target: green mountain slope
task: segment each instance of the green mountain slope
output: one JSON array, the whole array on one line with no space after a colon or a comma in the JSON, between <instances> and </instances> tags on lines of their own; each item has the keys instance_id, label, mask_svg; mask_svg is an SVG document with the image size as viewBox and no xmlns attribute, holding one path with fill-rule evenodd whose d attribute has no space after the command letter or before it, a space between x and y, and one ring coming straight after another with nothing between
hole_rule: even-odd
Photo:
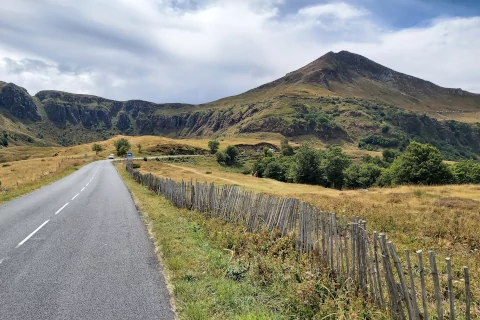
<instances>
[{"instance_id":1,"label":"green mountain slope","mask_svg":"<svg viewBox=\"0 0 480 320\"><path fill-rule=\"evenodd\" d=\"M0 130L9 145L33 144L38 145L70 145L108 138L119 133L133 135L156 134L174 137L217 136L229 136L243 134L277 133L300 140L305 136L312 137L326 143L351 143L367 149L387 147L402 148L407 144L409 139L430 143L440 148L448 159L480 156L480 95L467 92L460 89L447 89L417 78L394 71L356 54L343 51L338 53L328 53L312 63L277 80L239 95L200 105L176 104L158 104L137 100L121 102L88 95L81 95L55 91L42 91L31 97L25 90L13 84L0 82Z\"/></svg>"}]
</instances>

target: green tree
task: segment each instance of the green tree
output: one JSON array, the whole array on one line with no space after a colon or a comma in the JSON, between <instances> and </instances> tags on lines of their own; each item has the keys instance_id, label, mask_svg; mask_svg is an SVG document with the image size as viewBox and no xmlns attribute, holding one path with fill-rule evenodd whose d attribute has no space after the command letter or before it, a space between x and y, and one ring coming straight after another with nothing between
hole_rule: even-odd
<instances>
[{"instance_id":1,"label":"green tree","mask_svg":"<svg viewBox=\"0 0 480 320\"><path fill-rule=\"evenodd\" d=\"M374 164L380 167L388 167L390 164L384 161L377 156L372 157L371 155L368 155L362 158L363 163L365 163Z\"/></svg>"},{"instance_id":2,"label":"green tree","mask_svg":"<svg viewBox=\"0 0 480 320\"><path fill-rule=\"evenodd\" d=\"M456 183L463 184L473 183L476 184L480 183L480 163L472 160L465 160L457 163L453 166L453 175L454 173Z\"/></svg>"},{"instance_id":3,"label":"green tree","mask_svg":"<svg viewBox=\"0 0 480 320\"><path fill-rule=\"evenodd\" d=\"M128 140L124 138L120 138L114 142L114 145L116 149L118 157L119 156L125 156L129 150L130 150L131 146Z\"/></svg>"},{"instance_id":4,"label":"green tree","mask_svg":"<svg viewBox=\"0 0 480 320\"><path fill-rule=\"evenodd\" d=\"M283 157L283 156L279 158L273 158L272 156L273 161L270 161L267 165L264 172L264 177L274 179L280 181L286 182L290 180L289 177L289 172L292 165L292 157Z\"/></svg>"},{"instance_id":5,"label":"green tree","mask_svg":"<svg viewBox=\"0 0 480 320\"><path fill-rule=\"evenodd\" d=\"M218 151L216 154L217 162L222 163L222 164L226 163L226 156L224 152Z\"/></svg>"},{"instance_id":6,"label":"green tree","mask_svg":"<svg viewBox=\"0 0 480 320\"><path fill-rule=\"evenodd\" d=\"M127 155L128 151L129 151L129 147L128 147L124 145L120 147L117 151L117 155L122 157Z\"/></svg>"},{"instance_id":7,"label":"green tree","mask_svg":"<svg viewBox=\"0 0 480 320\"><path fill-rule=\"evenodd\" d=\"M294 155L294 151L292 146L290 145L289 144L288 139L284 138L283 138L281 142L281 151L282 155L286 156L290 156Z\"/></svg>"},{"instance_id":8,"label":"green tree","mask_svg":"<svg viewBox=\"0 0 480 320\"><path fill-rule=\"evenodd\" d=\"M382 151L382 155L383 161L384 161L391 164L400 154L401 153L393 149L385 149Z\"/></svg>"},{"instance_id":9,"label":"green tree","mask_svg":"<svg viewBox=\"0 0 480 320\"><path fill-rule=\"evenodd\" d=\"M270 162L275 161L275 158L273 157L263 157L265 158L258 159L255 163L253 167L252 172L256 173L258 177L265 177L265 171L267 167Z\"/></svg>"},{"instance_id":10,"label":"green tree","mask_svg":"<svg viewBox=\"0 0 480 320\"><path fill-rule=\"evenodd\" d=\"M376 183L382 172L382 168L374 163L356 163L351 165L344 171L345 181L345 186L348 188L367 188L372 186Z\"/></svg>"},{"instance_id":11,"label":"green tree","mask_svg":"<svg viewBox=\"0 0 480 320\"><path fill-rule=\"evenodd\" d=\"M263 149L264 156L267 157L273 157L273 153L271 152L269 147L267 146L266 145Z\"/></svg>"},{"instance_id":12,"label":"green tree","mask_svg":"<svg viewBox=\"0 0 480 320\"><path fill-rule=\"evenodd\" d=\"M344 171L351 163L351 161L345 153L343 153L341 147L337 146L332 146L328 151L324 160L323 165L327 180L328 187L340 189L343 187L344 181Z\"/></svg>"},{"instance_id":13,"label":"green tree","mask_svg":"<svg viewBox=\"0 0 480 320\"><path fill-rule=\"evenodd\" d=\"M139 154L143 153L142 152L142 146L139 142L137 145L137 146Z\"/></svg>"},{"instance_id":14,"label":"green tree","mask_svg":"<svg viewBox=\"0 0 480 320\"><path fill-rule=\"evenodd\" d=\"M322 154L318 151L306 145L302 145L297 152L295 156L295 160L292 166L292 177L294 182L310 184L323 184L325 181L325 173L321 166Z\"/></svg>"},{"instance_id":15,"label":"green tree","mask_svg":"<svg viewBox=\"0 0 480 320\"><path fill-rule=\"evenodd\" d=\"M237 162L238 160L239 151L237 147L230 145L225 148L224 153L226 157L225 162L227 165L231 165Z\"/></svg>"},{"instance_id":16,"label":"green tree","mask_svg":"<svg viewBox=\"0 0 480 320\"><path fill-rule=\"evenodd\" d=\"M447 164L444 164L440 151L436 148L428 144L423 144L412 141L407 148L405 153L396 158L389 169L393 185L402 184L425 184L429 185L434 184L443 184L453 182L453 175Z\"/></svg>"},{"instance_id":17,"label":"green tree","mask_svg":"<svg viewBox=\"0 0 480 320\"><path fill-rule=\"evenodd\" d=\"M99 151L100 152L103 151L103 147L99 144L95 143L92 146L92 151L94 151L96 152L97 155Z\"/></svg>"},{"instance_id":18,"label":"green tree","mask_svg":"<svg viewBox=\"0 0 480 320\"><path fill-rule=\"evenodd\" d=\"M211 154L215 154L218 151L220 143L216 140L212 140L208 142L208 146L210 150Z\"/></svg>"}]
</instances>

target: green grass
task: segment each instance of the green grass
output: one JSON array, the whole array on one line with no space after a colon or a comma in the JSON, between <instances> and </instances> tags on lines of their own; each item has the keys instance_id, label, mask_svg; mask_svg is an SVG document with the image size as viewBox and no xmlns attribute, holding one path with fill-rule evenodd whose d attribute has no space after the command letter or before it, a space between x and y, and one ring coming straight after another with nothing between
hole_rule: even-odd
<instances>
[{"instance_id":1,"label":"green grass","mask_svg":"<svg viewBox=\"0 0 480 320\"><path fill-rule=\"evenodd\" d=\"M166 199L157 195L135 182L120 164L117 168L130 191L137 206L141 212L157 247L167 280L172 290L177 313L179 319L387 319L386 315L376 309L370 302L355 297L349 285L329 277L329 273L318 264L314 257L300 254L295 250L294 237L282 237L277 233L247 233L242 227L225 223L216 219L210 219L197 212L176 208Z\"/></svg>"}]
</instances>

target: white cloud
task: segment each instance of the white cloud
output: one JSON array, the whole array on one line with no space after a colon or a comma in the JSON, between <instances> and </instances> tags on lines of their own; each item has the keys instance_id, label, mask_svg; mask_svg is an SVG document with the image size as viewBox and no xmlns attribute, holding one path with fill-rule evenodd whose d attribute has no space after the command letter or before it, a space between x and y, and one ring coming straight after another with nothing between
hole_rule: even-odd
<instances>
[{"instance_id":1,"label":"white cloud","mask_svg":"<svg viewBox=\"0 0 480 320\"><path fill-rule=\"evenodd\" d=\"M479 91L480 75L475 52L480 52L480 18L455 18L433 21L426 27L393 31L375 23L372 15L363 8L339 2L306 7L286 15L280 15L278 5L284 1L272 0L204 0L199 1L121 0L84 0L80 2L72 0L13 0L0 3L0 80L14 82L34 93L39 90L50 89L96 94L116 99L141 99L162 102L204 102L241 92L275 79L308 63L331 50L351 50L397 70L427 79L442 85Z\"/></svg>"},{"instance_id":2,"label":"white cloud","mask_svg":"<svg viewBox=\"0 0 480 320\"><path fill-rule=\"evenodd\" d=\"M329 3L331 4L326 4L307 7L300 9L298 13L301 16L319 18L326 16L332 16L344 20L361 17L367 14L367 11L354 7L345 3Z\"/></svg>"}]
</instances>

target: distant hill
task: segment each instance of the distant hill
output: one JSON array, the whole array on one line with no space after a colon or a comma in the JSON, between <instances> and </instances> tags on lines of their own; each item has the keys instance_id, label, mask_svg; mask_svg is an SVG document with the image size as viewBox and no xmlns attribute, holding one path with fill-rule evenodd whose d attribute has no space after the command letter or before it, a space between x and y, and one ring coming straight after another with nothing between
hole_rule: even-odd
<instances>
[{"instance_id":1,"label":"distant hill","mask_svg":"<svg viewBox=\"0 0 480 320\"><path fill-rule=\"evenodd\" d=\"M261 86L257 90L263 90L281 86L310 84L327 90L341 96L358 97L366 99L375 99L387 103L396 105L407 110L426 111L433 111L458 110L480 112L480 95L471 93L460 89L454 89L444 88L427 81L389 69L360 55L344 51L337 53L330 52L304 67L285 76L273 82Z\"/></svg>"},{"instance_id":2,"label":"distant hill","mask_svg":"<svg viewBox=\"0 0 480 320\"><path fill-rule=\"evenodd\" d=\"M154 134L174 137L223 136L276 133L298 140L315 138L325 143L354 144L366 149L374 149L388 147L402 149L411 139L436 145L450 159L480 156L480 95L457 89L442 88L430 82L394 71L357 54L342 51L338 53L330 52L304 67L279 79L239 95L200 105L193 105L173 103L159 104L138 100L120 102L90 95L82 95L56 91L42 91L31 97L26 90L11 83L0 82L0 144L17 145L70 145L108 138L117 134L137 135Z\"/></svg>"}]
</instances>

